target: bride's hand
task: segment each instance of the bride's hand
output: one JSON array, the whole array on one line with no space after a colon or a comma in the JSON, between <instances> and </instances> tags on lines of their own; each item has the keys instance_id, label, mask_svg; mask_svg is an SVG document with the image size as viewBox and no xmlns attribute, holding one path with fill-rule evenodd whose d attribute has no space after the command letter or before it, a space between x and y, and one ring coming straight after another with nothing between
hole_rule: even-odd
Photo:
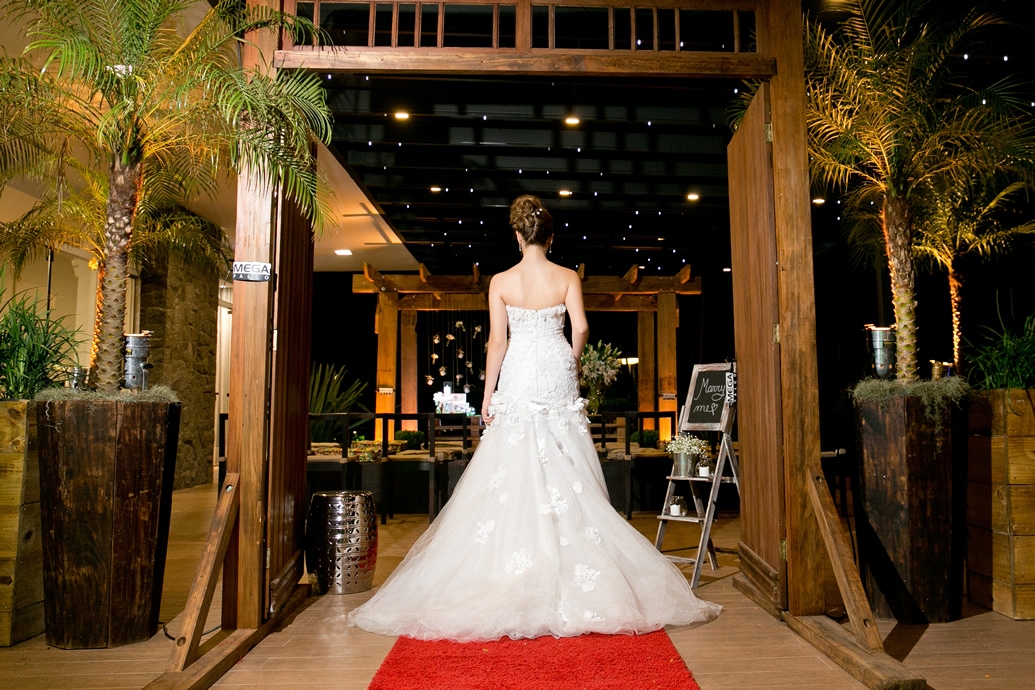
<instances>
[{"instance_id":1,"label":"bride's hand","mask_svg":"<svg viewBox=\"0 0 1035 690\"><path fill-rule=\"evenodd\" d=\"M482 418L483 423L487 426L487 425L491 424L494 418L489 412L490 401L488 395L483 401L480 413Z\"/></svg>"}]
</instances>

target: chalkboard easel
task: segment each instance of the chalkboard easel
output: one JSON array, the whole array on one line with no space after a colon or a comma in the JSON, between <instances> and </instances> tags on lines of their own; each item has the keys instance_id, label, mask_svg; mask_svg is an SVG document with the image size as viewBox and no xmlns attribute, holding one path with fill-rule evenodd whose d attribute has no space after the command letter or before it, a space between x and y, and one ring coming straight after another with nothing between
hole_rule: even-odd
<instances>
[{"instance_id":1,"label":"chalkboard easel","mask_svg":"<svg viewBox=\"0 0 1035 690\"><path fill-rule=\"evenodd\" d=\"M728 481L734 484L739 494L739 463L729 434L735 415L737 389L735 363L695 364L686 401L680 413L678 431L719 431L721 436L715 470L709 478L677 476L674 464L663 506L667 506L674 493L676 481L689 481L697 516L658 515L659 525L655 546L661 552L668 521L692 522L701 524L701 535L695 558L668 557L673 561L694 566L690 587L696 588L699 584L703 559L707 556L712 568L718 567L715 551L710 538L711 528L715 518L716 506L720 485ZM694 482L704 482L711 484L706 505L693 492ZM731 477L723 476L728 467Z\"/></svg>"}]
</instances>

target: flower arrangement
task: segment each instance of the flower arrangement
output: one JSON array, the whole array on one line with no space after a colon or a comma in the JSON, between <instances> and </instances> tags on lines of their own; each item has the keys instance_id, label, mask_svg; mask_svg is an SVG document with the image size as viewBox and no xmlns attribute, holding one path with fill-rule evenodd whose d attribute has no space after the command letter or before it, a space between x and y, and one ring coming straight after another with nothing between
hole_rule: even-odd
<instances>
[{"instance_id":1,"label":"flower arrangement","mask_svg":"<svg viewBox=\"0 0 1035 690\"><path fill-rule=\"evenodd\" d=\"M579 381L580 385L588 389L587 406L589 414L596 414L603 398L604 390L614 382L620 369L620 360L621 352L610 345L599 341L595 347L587 343L580 357L580 368Z\"/></svg>"},{"instance_id":2,"label":"flower arrangement","mask_svg":"<svg viewBox=\"0 0 1035 690\"><path fill-rule=\"evenodd\" d=\"M688 434L681 434L673 437L667 444L666 449L669 453L695 455L706 457L710 450L710 444L704 439Z\"/></svg>"}]
</instances>

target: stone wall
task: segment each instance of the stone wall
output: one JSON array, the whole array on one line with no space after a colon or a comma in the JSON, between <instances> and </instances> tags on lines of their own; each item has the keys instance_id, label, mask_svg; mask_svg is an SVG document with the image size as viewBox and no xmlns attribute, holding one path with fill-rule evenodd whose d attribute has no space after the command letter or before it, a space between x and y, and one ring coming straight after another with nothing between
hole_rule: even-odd
<instances>
[{"instance_id":1,"label":"stone wall","mask_svg":"<svg viewBox=\"0 0 1035 690\"><path fill-rule=\"evenodd\" d=\"M167 385L176 392L182 403L182 411L174 488L179 489L213 482L213 474L216 365L218 278L209 272L187 265L177 257L171 257L166 264L146 268L141 274L140 329L151 331L151 353L148 360L153 366L150 375L150 383Z\"/></svg>"}]
</instances>

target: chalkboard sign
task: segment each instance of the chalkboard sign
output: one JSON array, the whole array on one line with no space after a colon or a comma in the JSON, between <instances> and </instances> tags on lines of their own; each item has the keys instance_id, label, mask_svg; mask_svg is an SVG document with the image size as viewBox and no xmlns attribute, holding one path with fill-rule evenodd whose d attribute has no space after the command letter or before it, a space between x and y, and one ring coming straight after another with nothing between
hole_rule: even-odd
<instances>
[{"instance_id":1,"label":"chalkboard sign","mask_svg":"<svg viewBox=\"0 0 1035 690\"><path fill-rule=\"evenodd\" d=\"M736 363L723 363L721 364L699 364L694 367L686 401L681 411L679 427L681 431L720 431L728 433L732 424L736 400Z\"/></svg>"}]
</instances>

